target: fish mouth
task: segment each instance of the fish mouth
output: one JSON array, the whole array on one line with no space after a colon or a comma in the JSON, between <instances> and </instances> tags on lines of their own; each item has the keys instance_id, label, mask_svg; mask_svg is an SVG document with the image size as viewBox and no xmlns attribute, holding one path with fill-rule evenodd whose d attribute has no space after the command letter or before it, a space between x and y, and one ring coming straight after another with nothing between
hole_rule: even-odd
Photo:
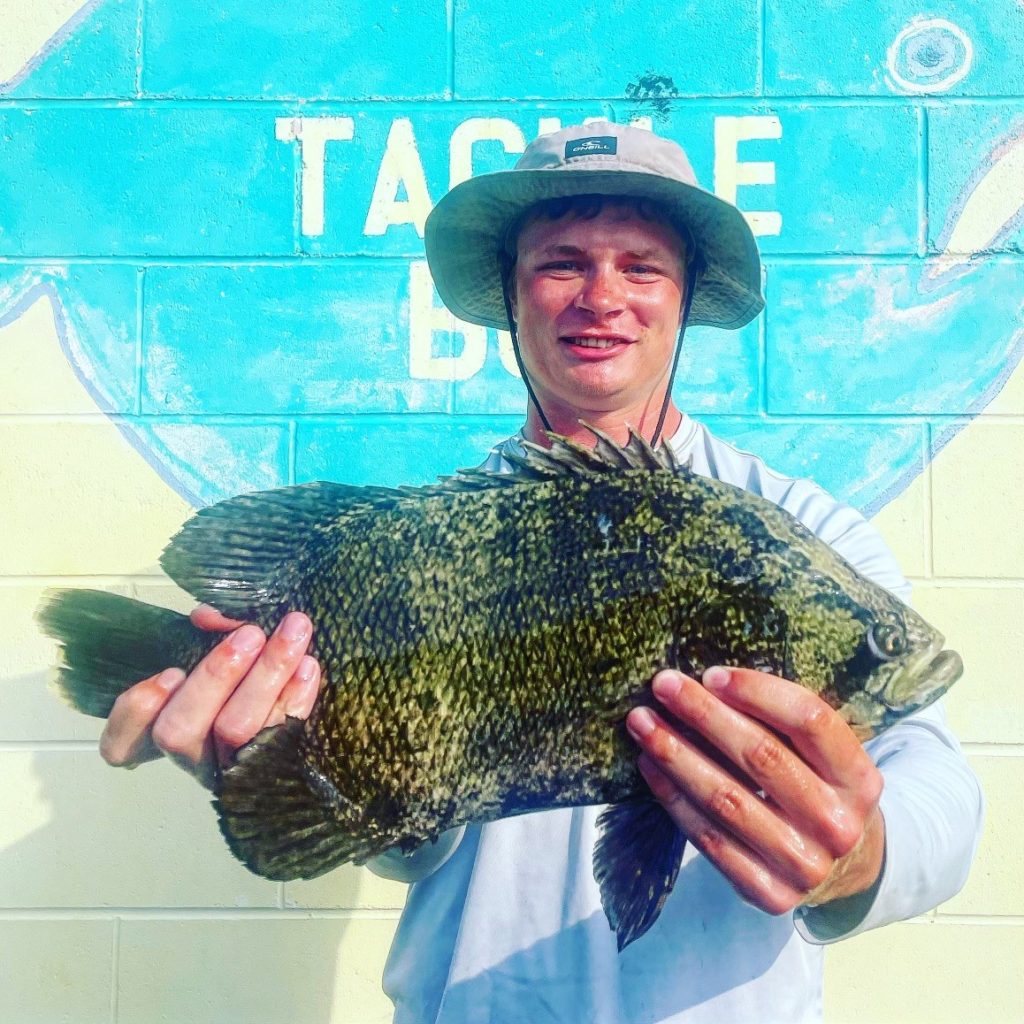
<instances>
[{"instance_id":1,"label":"fish mouth","mask_svg":"<svg viewBox=\"0 0 1024 1024\"><path fill-rule=\"evenodd\" d=\"M886 727L898 720L928 707L946 692L960 677L963 671L962 659L956 651L939 649L936 653L936 646L924 649L920 656L907 662L891 681L887 691L894 699L883 699ZM911 701L899 700L898 695L905 686L917 698Z\"/></svg>"}]
</instances>

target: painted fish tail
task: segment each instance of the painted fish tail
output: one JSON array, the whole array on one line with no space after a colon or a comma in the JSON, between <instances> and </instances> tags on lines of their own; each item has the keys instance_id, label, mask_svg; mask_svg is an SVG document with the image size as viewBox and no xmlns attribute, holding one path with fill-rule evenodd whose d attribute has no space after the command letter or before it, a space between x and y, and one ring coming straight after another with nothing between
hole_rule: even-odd
<instances>
[{"instance_id":1,"label":"painted fish tail","mask_svg":"<svg viewBox=\"0 0 1024 1024\"><path fill-rule=\"evenodd\" d=\"M36 615L43 632L61 644L61 664L57 667L56 686L68 703L82 713L103 718L108 716L117 697L135 683L171 666L191 667L221 637L196 629L185 615L118 595L92 590L49 590Z\"/></svg>"}]
</instances>

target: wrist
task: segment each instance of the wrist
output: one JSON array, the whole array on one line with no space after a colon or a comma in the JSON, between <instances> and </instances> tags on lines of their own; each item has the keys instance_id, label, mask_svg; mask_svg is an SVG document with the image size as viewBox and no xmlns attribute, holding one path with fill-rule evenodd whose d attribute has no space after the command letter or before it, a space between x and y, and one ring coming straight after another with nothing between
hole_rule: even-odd
<instances>
[{"instance_id":1,"label":"wrist","mask_svg":"<svg viewBox=\"0 0 1024 1024\"><path fill-rule=\"evenodd\" d=\"M805 898L802 905L812 907L820 907L833 902L860 896L875 888L881 877L885 856L885 823L879 807L875 807L867 819L860 842L851 852L836 861L828 878Z\"/></svg>"}]
</instances>

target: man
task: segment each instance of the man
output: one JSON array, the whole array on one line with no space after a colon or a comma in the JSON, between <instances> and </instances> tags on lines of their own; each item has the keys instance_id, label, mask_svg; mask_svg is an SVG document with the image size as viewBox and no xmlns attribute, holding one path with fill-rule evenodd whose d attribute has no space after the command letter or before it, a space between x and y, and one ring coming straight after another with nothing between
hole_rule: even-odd
<instances>
[{"instance_id":1,"label":"man","mask_svg":"<svg viewBox=\"0 0 1024 1024\"><path fill-rule=\"evenodd\" d=\"M598 808L576 808L538 813L454 831L410 856L387 854L373 865L379 872L414 882L383 980L401 1022L600 1022L816 1020L821 1016L821 943L925 911L960 888L976 843L981 809L979 790L937 708L898 725L864 749L840 716L804 688L761 672L713 667L698 681L664 670L652 682L662 714L636 709L627 720L644 778L691 843L674 891L650 932L618 955L590 868ZM807 481L789 480L717 439L674 407L670 382L687 322L738 328L760 312L760 265L753 239L740 212L700 189L680 147L638 129L601 123L570 128L532 143L514 171L471 179L447 194L427 221L427 255L440 295L457 316L479 324L509 328L530 399L522 437L543 445L548 429L589 443L583 420L625 442L629 427L693 460L694 470L755 491L787 508L867 575L905 597L909 588L881 540L863 518ZM310 712L320 669L306 653L313 627L302 614L288 614L271 637L202 609L194 618L208 629L239 627L188 676L174 668L136 686L117 701L100 750L111 764L131 764L164 751L202 778L265 725ZM521 439L511 438L493 452L487 464L500 471ZM721 756L712 758L684 736L681 726L700 734Z\"/></svg>"}]
</instances>

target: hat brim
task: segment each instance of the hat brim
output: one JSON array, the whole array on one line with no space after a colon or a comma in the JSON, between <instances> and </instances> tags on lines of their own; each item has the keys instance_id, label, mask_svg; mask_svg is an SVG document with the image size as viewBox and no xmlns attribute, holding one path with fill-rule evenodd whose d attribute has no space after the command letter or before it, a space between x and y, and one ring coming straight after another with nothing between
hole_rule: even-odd
<instances>
[{"instance_id":1,"label":"hat brim","mask_svg":"<svg viewBox=\"0 0 1024 1024\"><path fill-rule=\"evenodd\" d=\"M501 284L499 259L509 227L518 216L537 202L566 196L592 194L646 198L662 204L674 222L687 226L705 264L694 291L689 323L736 330L749 322L763 309L760 261L755 239L742 213L734 206L695 185L641 171L571 170L554 169L497 172L467 179L444 196L427 217L424 240L427 260L438 293L450 312L468 322L507 331L508 326Z\"/></svg>"}]
</instances>

